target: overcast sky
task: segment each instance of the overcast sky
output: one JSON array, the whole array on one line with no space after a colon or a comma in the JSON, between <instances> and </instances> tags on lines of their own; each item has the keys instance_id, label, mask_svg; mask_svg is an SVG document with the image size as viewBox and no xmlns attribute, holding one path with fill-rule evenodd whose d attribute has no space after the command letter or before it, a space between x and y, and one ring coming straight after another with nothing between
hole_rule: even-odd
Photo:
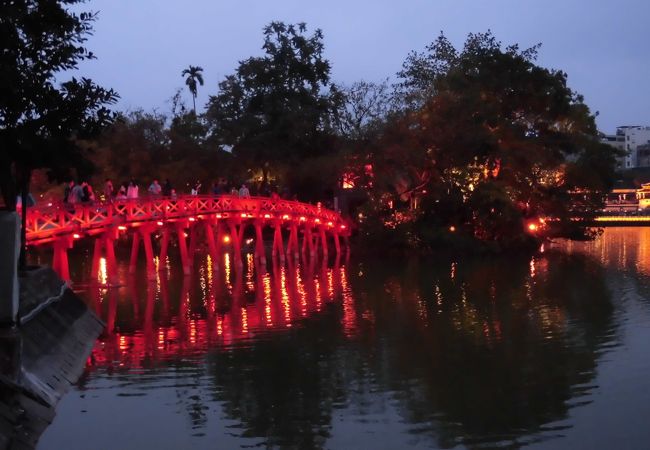
<instances>
[{"instance_id":1,"label":"overcast sky","mask_svg":"<svg viewBox=\"0 0 650 450\"><path fill-rule=\"evenodd\" d=\"M598 124L602 131L611 132L619 125L650 125L650 0L644 0L355 0L230 0L90 0L83 8L99 12L94 34L87 44L99 59L82 65L80 73L121 94L120 109L155 108L167 113L170 99L177 88L184 87L181 71L190 64L203 66L206 85L199 89L196 109L202 108L209 95L216 93L218 81L235 70L238 61L261 53L262 28L271 21L278 20L288 23L306 22L310 30L320 28L324 31L325 52L332 65L332 80L347 84L360 79L377 81L395 75L410 50L421 50L443 31L458 48L468 33L490 30L505 44L519 43L522 48L542 42L539 61L540 65L567 71L570 86L582 94L593 111L599 111ZM186 104L191 105L191 98L185 89Z\"/></svg>"}]
</instances>

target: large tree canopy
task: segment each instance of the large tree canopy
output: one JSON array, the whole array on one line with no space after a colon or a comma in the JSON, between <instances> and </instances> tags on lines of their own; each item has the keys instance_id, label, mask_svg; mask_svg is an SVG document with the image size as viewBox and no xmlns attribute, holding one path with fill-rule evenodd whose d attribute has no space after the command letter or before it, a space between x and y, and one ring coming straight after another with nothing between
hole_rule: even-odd
<instances>
[{"instance_id":1,"label":"large tree canopy","mask_svg":"<svg viewBox=\"0 0 650 450\"><path fill-rule=\"evenodd\" d=\"M594 118L580 96L568 88L566 73L540 67L534 63L538 47L520 51L516 45L505 48L489 33L469 35L463 49L458 52L442 34L428 49L428 54L410 54L401 73L402 81L398 91L403 101L403 117L388 125L369 160L373 167L373 201L371 205L384 227L409 227L409 236L419 244L451 228L484 241L509 242L523 239L530 219L552 218L549 226L555 234L576 233L570 217L590 211L595 211L601 202L601 194L610 187L615 165L615 154L612 149L599 143Z\"/></svg>"},{"instance_id":2,"label":"large tree canopy","mask_svg":"<svg viewBox=\"0 0 650 450\"><path fill-rule=\"evenodd\" d=\"M252 168L262 169L266 177L269 167L290 166L305 158L321 156L331 150L331 116L334 110L333 101L337 95L336 90L330 84L330 65L323 55L322 31L318 30L308 36L305 24L289 25L279 22L273 22L264 29L263 56L249 58L241 62L235 73L226 77L219 85L219 94L210 97L206 118L213 142L232 149L233 155Z\"/></svg>"},{"instance_id":3,"label":"large tree canopy","mask_svg":"<svg viewBox=\"0 0 650 450\"><path fill-rule=\"evenodd\" d=\"M87 78L73 79L56 85L57 78L65 71L76 69L79 62L95 57L83 46L96 15L90 13L73 13L68 9L82 0L1 0L0 5L0 41L4 44L0 57L0 142L0 186L5 204L10 209L14 209L17 187L26 192L32 169L46 168L56 173L85 162L78 141L96 134L111 118L111 112L105 107L116 100L115 92L101 88Z\"/></svg>"}]
</instances>

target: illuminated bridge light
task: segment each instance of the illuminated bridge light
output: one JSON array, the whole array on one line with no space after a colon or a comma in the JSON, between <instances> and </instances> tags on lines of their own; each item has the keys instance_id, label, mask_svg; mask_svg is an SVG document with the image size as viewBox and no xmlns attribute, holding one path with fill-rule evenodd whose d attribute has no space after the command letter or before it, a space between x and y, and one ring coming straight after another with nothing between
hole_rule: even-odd
<instances>
[{"instance_id":1,"label":"illuminated bridge light","mask_svg":"<svg viewBox=\"0 0 650 450\"><path fill-rule=\"evenodd\" d=\"M326 224L330 227L334 226L333 225L333 222L330 221Z\"/></svg>"},{"instance_id":2,"label":"illuminated bridge light","mask_svg":"<svg viewBox=\"0 0 650 450\"><path fill-rule=\"evenodd\" d=\"M272 217L271 215L267 213L268 214L264 214L264 218L266 219L270 219Z\"/></svg>"},{"instance_id":3,"label":"illuminated bridge light","mask_svg":"<svg viewBox=\"0 0 650 450\"><path fill-rule=\"evenodd\" d=\"M217 219L221 219L222 217L222 215L218 213L217 212L216 217Z\"/></svg>"},{"instance_id":4,"label":"illuminated bridge light","mask_svg":"<svg viewBox=\"0 0 650 450\"><path fill-rule=\"evenodd\" d=\"M245 213L241 213L241 218L246 218L247 216L247 214Z\"/></svg>"},{"instance_id":5,"label":"illuminated bridge light","mask_svg":"<svg viewBox=\"0 0 650 450\"><path fill-rule=\"evenodd\" d=\"M80 234L76 233L74 233L73 236L74 239L78 239L82 236Z\"/></svg>"},{"instance_id":6,"label":"illuminated bridge light","mask_svg":"<svg viewBox=\"0 0 650 450\"><path fill-rule=\"evenodd\" d=\"M302 222L306 221L306 217L302 216L301 216L299 220Z\"/></svg>"},{"instance_id":7,"label":"illuminated bridge light","mask_svg":"<svg viewBox=\"0 0 650 450\"><path fill-rule=\"evenodd\" d=\"M231 242L229 241L231 240L229 235L225 235L223 238L223 242L227 244L227 243Z\"/></svg>"},{"instance_id":8,"label":"illuminated bridge light","mask_svg":"<svg viewBox=\"0 0 650 450\"><path fill-rule=\"evenodd\" d=\"M284 214L282 217L283 220L289 220L290 218L291 217L287 214Z\"/></svg>"},{"instance_id":9,"label":"illuminated bridge light","mask_svg":"<svg viewBox=\"0 0 650 450\"><path fill-rule=\"evenodd\" d=\"M164 223L162 221L158 221L157 224L159 226L163 226Z\"/></svg>"},{"instance_id":10,"label":"illuminated bridge light","mask_svg":"<svg viewBox=\"0 0 650 450\"><path fill-rule=\"evenodd\" d=\"M196 221L196 218L195 217L191 217L188 219L191 223L192 222Z\"/></svg>"},{"instance_id":11,"label":"illuminated bridge light","mask_svg":"<svg viewBox=\"0 0 650 450\"><path fill-rule=\"evenodd\" d=\"M119 225L121 226L118 226L118 230L123 231L124 231L128 228L127 227L123 225Z\"/></svg>"},{"instance_id":12,"label":"illuminated bridge light","mask_svg":"<svg viewBox=\"0 0 650 450\"><path fill-rule=\"evenodd\" d=\"M339 227L342 229L346 229L346 225L343 224Z\"/></svg>"},{"instance_id":13,"label":"illuminated bridge light","mask_svg":"<svg viewBox=\"0 0 650 450\"><path fill-rule=\"evenodd\" d=\"M317 218L313 221L318 224L319 223L321 222L320 219Z\"/></svg>"},{"instance_id":14,"label":"illuminated bridge light","mask_svg":"<svg viewBox=\"0 0 650 450\"><path fill-rule=\"evenodd\" d=\"M631 216L633 217L627 216L603 216L601 217L596 217L594 220L597 222L650 222L650 216Z\"/></svg>"}]
</instances>

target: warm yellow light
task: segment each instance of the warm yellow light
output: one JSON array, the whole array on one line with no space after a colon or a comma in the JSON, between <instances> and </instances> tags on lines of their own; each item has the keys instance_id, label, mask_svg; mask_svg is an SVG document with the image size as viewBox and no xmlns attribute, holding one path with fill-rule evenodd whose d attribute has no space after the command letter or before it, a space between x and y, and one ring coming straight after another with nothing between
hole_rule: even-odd
<instances>
[{"instance_id":1,"label":"warm yellow light","mask_svg":"<svg viewBox=\"0 0 650 450\"><path fill-rule=\"evenodd\" d=\"M123 225L119 225L121 226L118 226L118 230L123 231L124 231L128 228L127 227Z\"/></svg>"},{"instance_id":2,"label":"warm yellow light","mask_svg":"<svg viewBox=\"0 0 650 450\"><path fill-rule=\"evenodd\" d=\"M538 227L537 224L533 223L531 223L528 225L528 229L532 232L537 231Z\"/></svg>"},{"instance_id":3,"label":"warm yellow light","mask_svg":"<svg viewBox=\"0 0 650 450\"><path fill-rule=\"evenodd\" d=\"M76 233L74 233L73 236L74 239L79 239L81 237L80 234Z\"/></svg>"},{"instance_id":4,"label":"warm yellow light","mask_svg":"<svg viewBox=\"0 0 650 450\"><path fill-rule=\"evenodd\" d=\"M268 214L264 214L264 218L267 219L271 218L271 215L267 213Z\"/></svg>"},{"instance_id":5,"label":"warm yellow light","mask_svg":"<svg viewBox=\"0 0 650 450\"><path fill-rule=\"evenodd\" d=\"M229 235L225 235L223 238L223 242L227 244L227 243L231 242L229 241L231 240Z\"/></svg>"},{"instance_id":6,"label":"warm yellow light","mask_svg":"<svg viewBox=\"0 0 650 450\"><path fill-rule=\"evenodd\" d=\"M163 226L163 222L162 221L158 221L157 224L159 226Z\"/></svg>"},{"instance_id":7,"label":"warm yellow light","mask_svg":"<svg viewBox=\"0 0 650 450\"><path fill-rule=\"evenodd\" d=\"M451 232L455 232L456 231L456 227L452 225L452 226L449 227L449 231Z\"/></svg>"},{"instance_id":8,"label":"warm yellow light","mask_svg":"<svg viewBox=\"0 0 650 450\"><path fill-rule=\"evenodd\" d=\"M290 216L287 214L283 215L282 218L283 220L287 220L290 219Z\"/></svg>"}]
</instances>

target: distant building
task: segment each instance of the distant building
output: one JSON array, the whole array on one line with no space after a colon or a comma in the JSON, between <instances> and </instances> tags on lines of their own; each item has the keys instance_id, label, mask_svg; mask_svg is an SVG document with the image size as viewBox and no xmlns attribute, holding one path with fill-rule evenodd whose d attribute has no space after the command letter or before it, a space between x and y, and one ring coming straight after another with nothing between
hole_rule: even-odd
<instances>
[{"instance_id":1,"label":"distant building","mask_svg":"<svg viewBox=\"0 0 650 450\"><path fill-rule=\"evenodd\" d=\"M627 152L625 156L619 158L619 167L623 169L627 169L639 167L650 167L650 127L636 126L622 126L617 128L616 134L612 135L602 135L601 141L610 145L616 148Z\"/></svg>"}]
</instances>

